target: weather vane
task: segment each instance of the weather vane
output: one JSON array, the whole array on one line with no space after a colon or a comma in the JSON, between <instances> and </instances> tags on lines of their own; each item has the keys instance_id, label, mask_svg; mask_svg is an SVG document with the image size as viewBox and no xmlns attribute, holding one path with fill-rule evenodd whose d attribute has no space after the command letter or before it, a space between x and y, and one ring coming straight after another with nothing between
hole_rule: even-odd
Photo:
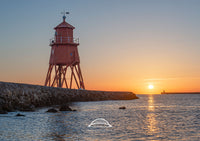
<instances>
[{"instance_id":1,"label":"weather vane","mask_svg":"<svg viewBox=\"0 0 200 141\"><path fill-rule=\"evenodd\" d=\"M66 15L71 13L67 12L63 11L63 12L60 13L63 14L63 19L65 20L66 19Z\"/></svg>"}]
</instances>

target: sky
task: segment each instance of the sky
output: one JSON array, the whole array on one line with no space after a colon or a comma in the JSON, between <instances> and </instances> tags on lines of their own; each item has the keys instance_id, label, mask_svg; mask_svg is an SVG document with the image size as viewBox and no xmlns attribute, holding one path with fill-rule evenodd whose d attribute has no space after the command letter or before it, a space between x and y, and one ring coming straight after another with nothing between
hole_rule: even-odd
<instances>
[{"instance_id":1,"label":"sky","mask_svg":"<svg viewBox=\"0 0 200 141\"><path fill-rule=\"evenodd\" d=\"M44 85L49 63L50 51L49 41L54 35L54 27L62 22L62 11L69 11L70 13L67 17L66 21L75 27L74 36L80 39L80 44L78 48L81 61L81 67L85 83L86 89L97 90L122 91L131 91L137 94L150 94L159 93L164 90L169 92L182 91L200 91L200 15L200 0L94 0L12 0L1 0L0 9L0 81ZM148 85L153 85L154 89L148 89Z\"/></svg>"}]
</instances>

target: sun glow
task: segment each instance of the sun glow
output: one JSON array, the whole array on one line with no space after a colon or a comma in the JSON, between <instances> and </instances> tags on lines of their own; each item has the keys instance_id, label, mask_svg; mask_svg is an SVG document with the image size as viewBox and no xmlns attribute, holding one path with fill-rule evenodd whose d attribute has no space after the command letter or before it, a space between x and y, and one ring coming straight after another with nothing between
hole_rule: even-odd
<instances>
[{"instance_id":1,"label":"sun glow","mask_svg":"<svg viewBox=\"0 0 200 141\"><path fill-rule=\"evenodd\" d=\"M148 87L149 89L153 89L155 87L153 85L149 85Z\"/></svg>"}]
</instances>

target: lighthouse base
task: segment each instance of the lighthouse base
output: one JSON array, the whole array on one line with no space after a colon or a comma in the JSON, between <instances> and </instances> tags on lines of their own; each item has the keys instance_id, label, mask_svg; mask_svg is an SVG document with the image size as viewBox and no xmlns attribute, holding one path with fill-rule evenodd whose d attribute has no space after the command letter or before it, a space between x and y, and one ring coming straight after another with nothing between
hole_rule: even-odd
<instances>
[{"instance_id":1,"label":"lighthouse base","mask_svg":"<svg viewBox=\"0 0 200 141\"><path fill-rule=\"evenodd\" d=\"M54 65L50 64L48 70L45 83L45 86L55 87L68 88L72 89L73 88L81 89L85 89L85 88L81 71L80 66L79 64L73 65Z\"/></svg>"}]
</instances>

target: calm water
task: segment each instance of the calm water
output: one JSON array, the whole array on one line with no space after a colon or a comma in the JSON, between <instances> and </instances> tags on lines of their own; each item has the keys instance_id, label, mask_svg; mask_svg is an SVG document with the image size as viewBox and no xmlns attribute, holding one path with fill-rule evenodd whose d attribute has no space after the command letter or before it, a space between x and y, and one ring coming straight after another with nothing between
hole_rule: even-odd
<instances>
[{"instance_id":1,"label":"calm water","mask_svg":"<svg viewBox=\"0 0 200 141\"><path fill-rule=\"evenodd\" d=\"M92 140L114 140L112 141L121 140L193 140L191 141L200 140L200 95L138 95L141 99L126 101L112 101L90 102L83 102L73 103L71 106L79 111L75 112L45 113L47 108L40 109L35 112L20 112L26 115L25 117L15 117L16 112L13 112L6 115L0 115L0 140L58 140L62 141L67 140L78 140L83 141ZM109 128L99 127L88 127L89 124L97 118L104 118L113 126ZM121 106L126 106L125 110L117 109Z\"/></svg>"}]
</instances>

